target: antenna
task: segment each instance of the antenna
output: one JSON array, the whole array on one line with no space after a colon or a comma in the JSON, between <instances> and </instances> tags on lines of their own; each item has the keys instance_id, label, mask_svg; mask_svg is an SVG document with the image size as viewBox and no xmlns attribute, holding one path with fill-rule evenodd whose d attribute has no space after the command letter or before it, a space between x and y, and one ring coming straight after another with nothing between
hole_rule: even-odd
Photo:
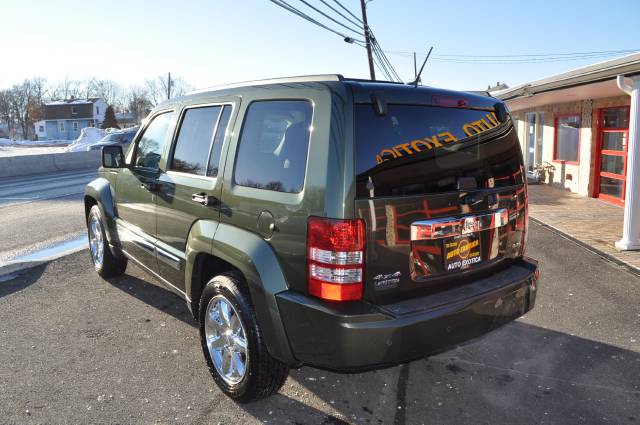
<instances>
[{"instance_id":1,"label":"antenna","mask_svg":"<svg viewBox=\"0 0 640 425\"><path fill-rule=\"evenodd\" d=\"M420 77L433 49L433 47L432 45L421 67L419 72L417 73L415 81L412 82L411 85L412 84L417 88Z\"/></svg>"}]
</instances>

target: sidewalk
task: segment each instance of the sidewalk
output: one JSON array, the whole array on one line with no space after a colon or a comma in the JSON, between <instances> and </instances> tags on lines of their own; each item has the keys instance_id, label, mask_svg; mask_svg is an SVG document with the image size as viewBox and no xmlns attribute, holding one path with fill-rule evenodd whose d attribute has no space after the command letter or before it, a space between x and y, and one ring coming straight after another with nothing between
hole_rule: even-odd
<instances>
[{"instance_id":1,"label":"sidewalk","mask_svg":"<svg viewBox=\"0 0 640 425\"><path fill-rule=\"evenodd\" d=\"M529 185L529 195L530 217L571 237L601 253L640 271L640 251L629 251L621 252L616 249L614 243L622 237L623 209L596 199L579 196L568 191L542 184L540 185Z\"/></svg>"}]
</instances>

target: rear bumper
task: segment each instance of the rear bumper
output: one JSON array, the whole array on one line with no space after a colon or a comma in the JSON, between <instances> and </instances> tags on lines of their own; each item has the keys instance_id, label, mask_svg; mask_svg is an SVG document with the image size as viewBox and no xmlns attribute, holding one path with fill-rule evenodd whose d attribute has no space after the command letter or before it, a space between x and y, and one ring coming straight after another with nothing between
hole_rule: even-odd
<instances>
[{"instance_id":1,"label":"rear bumper","mask_svg":"<svg viewBox=\"0 0 640 425\"><path fill-rule=\"evenodd\" d=\"M509 267L487 278L477 280L473 283L432 295L380 306L363 303L329 303L288 290L277 295L278 307L295 357L301 363L334 370L351 371L389 366L446 350L468 340L478 337L519 317L534 307L537 288L537 261L529 259L522 259L516 261Z\"/></svg>"}]
</instances>

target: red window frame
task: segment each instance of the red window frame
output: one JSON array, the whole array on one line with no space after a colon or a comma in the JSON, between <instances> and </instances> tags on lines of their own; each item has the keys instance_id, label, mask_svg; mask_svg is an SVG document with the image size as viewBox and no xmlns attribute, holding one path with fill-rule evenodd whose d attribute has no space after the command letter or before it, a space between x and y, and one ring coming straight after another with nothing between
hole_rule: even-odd
<instances>
[{"instance_id":1,"label":"red window frame","mask_svg":"<svg viewBox=\"0 0 640 425\"><path fill-rule=\"evenodd\" d=\"M580 113L571 113L567 114L559 114L555 116L554 121L554 134L553 157L553 162L574 165L579 165L580 161L581 134L582 124L582 118ZM559 119L568 117L577 117L578 119L579 130L578 135L578 144L577 161L573 161L558 159L556 155L557 154L558 132L558 123Z\"/></svg>"}]
</instances>

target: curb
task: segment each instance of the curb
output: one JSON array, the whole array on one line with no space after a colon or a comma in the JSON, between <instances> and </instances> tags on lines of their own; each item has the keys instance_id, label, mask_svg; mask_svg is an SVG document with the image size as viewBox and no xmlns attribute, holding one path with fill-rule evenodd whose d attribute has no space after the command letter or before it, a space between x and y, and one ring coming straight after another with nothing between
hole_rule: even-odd
<instances>
[{"instance_id":1,"label":"curb","mask_svg":"<svg viewBox=\"0 0 640 425\"><path fill-rule=\"evenodd\" d=\"M11 260L4 263L0 263L0 283L2 278L12 274L24 271L50 262L55 260L87 249L86 245L81 247L72 248L61 252L54 255L46 256L36 260Z\"/></svg>"},{"instance_id":2,"label":"curb","mask_svg":"<svg viewBox=\"0 0 640 425\"><path fill-rule=\"evenodd\" d=\"M0 267L0 282L2 282L4 277L33 268L48 262L49 261L18 261L14 262L10 262L6 263Z\"/></svg>"},{"instance_id":3,"label":"curb","mask_svg":"<svg viewBox=\"0 0 640 425\"><path fill-rule=\"evenodd\" d=\"M629 272L640 277L640 268L631 265L582 241L568 234L553 226L543 222L529 215L530 220L550 231L580 246L590 252L597 255L606 260L625 269Z\"/></svg>"}]
</instances>

